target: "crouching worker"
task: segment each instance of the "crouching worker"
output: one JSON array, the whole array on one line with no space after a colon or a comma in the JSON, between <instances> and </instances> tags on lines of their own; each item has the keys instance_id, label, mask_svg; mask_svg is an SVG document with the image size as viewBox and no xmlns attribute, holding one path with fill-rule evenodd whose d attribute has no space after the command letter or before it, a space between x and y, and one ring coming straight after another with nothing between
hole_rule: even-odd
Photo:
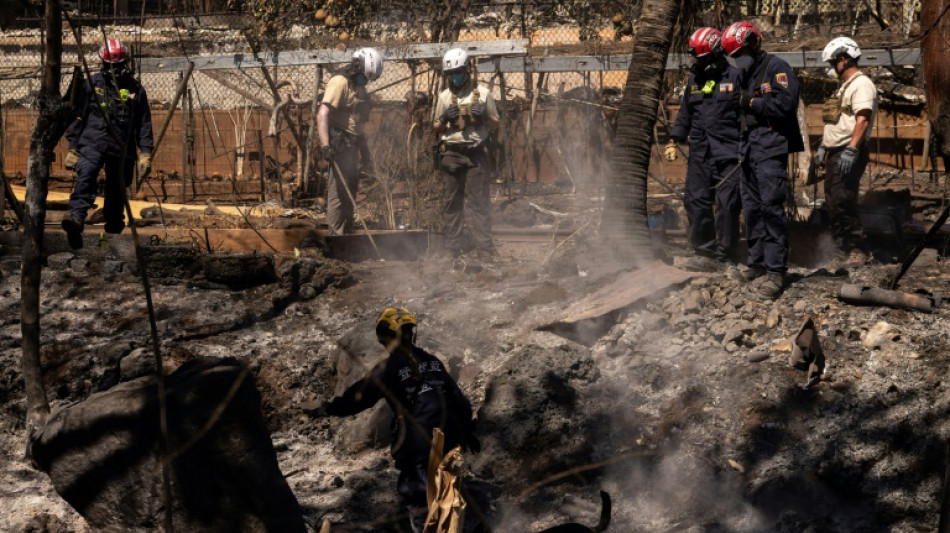
<instances>
[{"instance_id":1,"label":"crouching worker","mask_svg":"<svg viewBox=\"0 0 950 533\"><path fill-rule=\"evenodd\" d=\"M440 360L414 344L416 319L407 309L390 307L383 311L376 323L376 336L390 356L371 369L365 377L351 386L340 396L308 412L312 417L341 416L354 415L372 407L383 398L395 414L391 452L399 473L397 489L408 511L413 531L422 532L427 513L427 470L432 432L437 426L445 435L443 450L447 451L459 446L476 453L481 447L473 433L472 409L470 404Z\"/></svg>"}]
</instances>

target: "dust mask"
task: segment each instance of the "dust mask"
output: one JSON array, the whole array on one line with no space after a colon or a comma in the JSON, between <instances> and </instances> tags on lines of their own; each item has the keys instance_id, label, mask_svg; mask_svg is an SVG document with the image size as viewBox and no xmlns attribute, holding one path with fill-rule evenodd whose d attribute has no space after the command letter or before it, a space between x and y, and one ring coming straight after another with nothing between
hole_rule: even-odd
<instances>
[{"instance_id":1,"label":"dust mask","mask_svg":"<svg viewBox=\"0 0 950 533\"><path fill-rule=\"evenodd\" d=\"M827 76L834 79L838 78L838 75L835 68L828 68L826 72Z\"/></svg>"},{"instance_id":2,"label":"dust mask","mask_svg":"<svg viewBox=\"0 0 950 533\"><path fill-rule=\"evenodd\" d=\"M744 55L737 57L727 56L727 60L730 65L741 70L746 70L753 66L755 60L752 56L748 55Z\"/></svg>"}]
</instances>

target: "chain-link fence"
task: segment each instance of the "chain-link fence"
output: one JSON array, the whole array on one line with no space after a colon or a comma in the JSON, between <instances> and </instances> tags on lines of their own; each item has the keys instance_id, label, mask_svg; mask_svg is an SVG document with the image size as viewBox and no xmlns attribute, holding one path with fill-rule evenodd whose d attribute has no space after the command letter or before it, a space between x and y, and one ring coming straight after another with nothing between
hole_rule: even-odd
<instances>
[{"instance_id":1,"label":"chain-link fence","mask_svg":"<svg viewBox=\"0 0 950 533\"><path fill-rule=\"evenodd\" d=\"M426 21L402 21L384 8L344 35L319 16L284 29L278 42L263 41L252 47L245 33L254 21L239 13L149 16L144 22L75 15L64 34L63 91L70 80L69 70L84 57L95 72L98 64L97 49L105 37L123 39L138 60L140 78L150 98L156 133L168 114L186 59L198 62L181 104L170 120L164 143L153 162L156 178L184 184L168 198L183 199L197 195L196 180L220 181L231 176L249 183L241 190L272 197L283 196L281 181L312 189L321 164L312 157L313 100L336 66L319 53L366 44L392 51L407 43L427 43ZM573 67L541 72L506 72L484 59L479 65L479 80L490 86L505 115L503 133L508 140L497 149L499 183L547 183L577 189L578 183L600 187L627 66L600 69ZM639 5L615 1L535 3L503 2L477 6L457 38L467 43L515 40L529 63L539 58L609 56L628 52ZM830 35L853 34L865 48L898 44L917 31L919 6L911 2L867 2L860 0L833 3L822 1L707 2L698 23L722 26L735 18L751 16L763 30L769 51L819 49ZM421 55L405 54L387 61L383 76L371 85L372 113L367 129L371 146L397 161L386 165L393 174L428 172L431 110L441 84L437 54ZM43 37L39 20L24 20L0 35L0 89L6 174L25 172L30 133L36 116L31 103L39 87ZM915 99L917 68L895 65L877 68L876 79L892 84L874 131L882 165L920 169L925 133L922 97ZM819 68L799 69L805 104L818 104L836 86ZM686 70L667 71L668 105L658 127L661 140L675 113ZM686 169L681 163L667 164L656 158L657 172L672 181ZM809 106L805 116L813 143L820 134L820 123ZM57 162L52 171L67 188L70 175ZM275 113L276 104L289 96L295 101ZM67 150L63 142L56 152L61 162ZM276 94L267 77L279 87Z\"/></svg>"}]
</instances>

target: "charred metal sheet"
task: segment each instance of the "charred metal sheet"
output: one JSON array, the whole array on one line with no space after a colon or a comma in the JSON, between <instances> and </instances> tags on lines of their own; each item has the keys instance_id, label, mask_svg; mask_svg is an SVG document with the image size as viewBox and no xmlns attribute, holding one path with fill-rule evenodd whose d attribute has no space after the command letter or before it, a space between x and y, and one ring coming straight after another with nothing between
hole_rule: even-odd
<instances>
[{"instance_id":1,"label":"charred metal sheet","mask_svg":"<svg viewBox=\"0 0 950 533\"><path fill-rule=\"evenodd\" d=\"M591 345L607 331L616 322L619 312L637 303L655 296L671 288L682 284L700 274L695 272L687 272L658 261L645 267L632 271L624 272L592 294L569 306L558 321L542 326L538 329L550 331L585 345Z\"/></svg>"}]
</instances>

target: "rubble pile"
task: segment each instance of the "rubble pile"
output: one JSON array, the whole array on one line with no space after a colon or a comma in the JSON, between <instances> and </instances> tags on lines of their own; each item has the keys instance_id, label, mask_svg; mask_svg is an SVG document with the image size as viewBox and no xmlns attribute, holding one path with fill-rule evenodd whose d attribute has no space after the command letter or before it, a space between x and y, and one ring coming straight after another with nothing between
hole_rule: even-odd
<instances>
[{"instance_id":1,"label":"rubble pile","mask_svg":"<svg viewBox=\"0 0 950 533\"><path fill-rule=\"evenodd\" d=\"M370 325L380 308L397 302L411 308L420 322L418 344L444 360L477 411L482 452L468 458L474 501L500 531L535 531L569 521L596 523L602 488L613 498L612 531L882 531L931 530L936 522L943 473L949 397L944 376L950 360L942 308L931 314L885 308L851 306L835 298L843 282L878 286L889 268L878 264L836 269L791 269L789 285L776 301L763 301L739 279L736 269L694 273L691 279L621 311L589 347L541 328L608 280L591 267L590 250L564 244L543 272L505 256L493 265L461 272L441 259L344 265L317 257L277 260L275 282L240 290L201 280L200 269L155 286L154 298L168 373L199 356L234 357L248 365L261 395L261 408L283 473L314 531L324 516L337 524L374 523L370 531L398 531L394 518L400 511L389 453L389 411L379 407L352 418L311 420L300 405L330 399L380 356ZM55 406L65 406L148 374L151 359L141 289L129 269L111 275L102 258L52 256L43 278L43 339L48 391ZM0 529L19 532L42 522L65 531L89 531L91 527L54 492L50 480L22 461L25 405L19 369L19 265L8 257L0 262L0 476L9 481L0 494ZM791 336L812 316L826 360L824 375L806 388L806 374L790 366ZM924 256L902 281L902 288L947 292L950 268L940 256Z\"/></svg>"}]
</instances>

